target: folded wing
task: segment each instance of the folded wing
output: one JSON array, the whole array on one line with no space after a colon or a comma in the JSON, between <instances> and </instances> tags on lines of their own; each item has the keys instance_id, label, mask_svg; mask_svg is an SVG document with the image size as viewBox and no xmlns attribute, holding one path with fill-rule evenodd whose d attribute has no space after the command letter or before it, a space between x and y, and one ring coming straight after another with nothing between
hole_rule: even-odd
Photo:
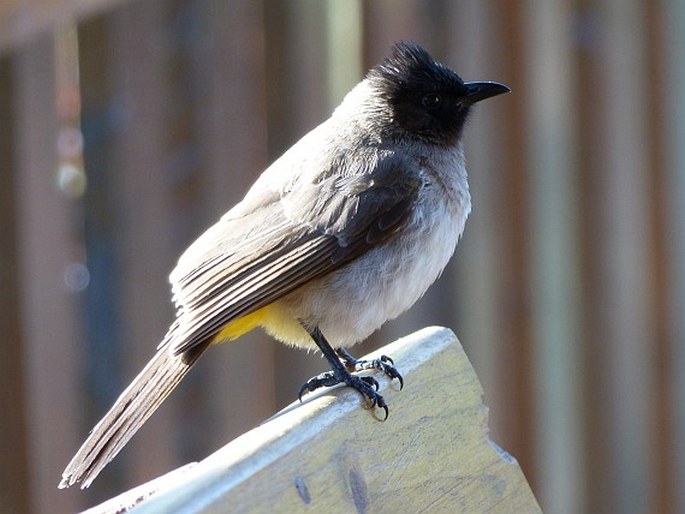
<instances>
[{"instance_id":1,"label":"folded wing","mask_svg":"<svg viewBox=\"0 0 685 514\"><path fill-rule=\"evenodd\" d=\"M363 254L370 248L393 238L410 218L422 184L419 171L408 166L400 158L390 157L378 162L374 169L362 174L328 176L317 182L295 184L292 190L276 194L271 191L264 193L264 201L253 198L254 207L238 216L227 215L192 245L182 258L171 276L174 299L178 308L178 328L163 344L169 344L178 354L204 342L229 322L271 303L310 280L332 271Z\"/></svg>"}]
</instances>

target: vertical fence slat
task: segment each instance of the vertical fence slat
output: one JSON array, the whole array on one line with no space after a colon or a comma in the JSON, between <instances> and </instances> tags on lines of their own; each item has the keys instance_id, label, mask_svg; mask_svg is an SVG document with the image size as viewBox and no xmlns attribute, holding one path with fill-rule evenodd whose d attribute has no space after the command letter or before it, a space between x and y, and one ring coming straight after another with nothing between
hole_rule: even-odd
<instances>
[{"instance_id":1,"label":"vertical fence slat","mask_svg":"<svg viewBox=\"0 0 685 514\"><path fill-rule=\"evenodd\" d=\"M121 269L122 357L123 375L125 384L138 373L151 357L170 323L172 310L167 276L173 262L170 250L170 185L173 154L168 142L174 127L169 121L170 90L168 15L168 2L161 0L128 3L110 17L110 31L111 73L108 78L112 82L113 108L118 120L114 135L115 164L111 171L117 175L112 183L119 207L117 214L118 230L117 251L120 255ZM180 428L176 422L178 398L171 397L133 439L126 450L128 459L127 483L132 485L151 478L177 465L179 461L174 451L174 436Z\"/></svg>"},{"instance_id":2,"label":"vertical fence slat","mask_svg":"<svg viewBox=\"0 0 685 514\"><path fill-rule=\"evenodd\" d=\"M326 25L327 53L326 60L328 65L327 76L328 109L332 111L341 101L348 91L352 89L361 78L364 72L362 61L363 56L362 19L362 5L360 0L351 0L343 2L336 0L327 0L325 4L326 14Z\"/></svg>"},{"instance_id":3,"label":"vertical fence slat","mask_svg":"<svg viewBox=\"0 0 685 514\"><path fill-rule=\"evenodd\" d=\"M536 460L540 492L539 501L546 511L570 514L583 511L582 424L578 413L583 411L581 396L582 372L580 353L582 346L582 333L579 326L578 248L577 241L577 161L574 140L575 122L573 98L574 64L572 52L573 28L569 2L538 3L528 2L524 8L526 21L527 115L526 128L530 167L529 190L530 212L530 273L532 334L534 349L536 412Z\"/></svg>"},{"instance_id":4,"label":"vertical fence slat","mask_svg":"<svg viewBox=\"0 0 685 514\"><path fill-rule=\"evenodd\" d=\"M507 345L508 333L503 323L500 298L506 286L502 272L501 258L506 254L503 235L508 218L502 218L499 209L499 184L503 183L507 168L504 160L503 139L507 137L502 114L507 105L516 102L521 92L514 89L513 94L499 98L496 105L483 104L476 107L466 133L466 155L473 209L466 226L463 239L459 244L452 263L456 271L450 285L455 301L454 315L456 320L454 329L464 345L484 387L487 402L491 409L491 426L494 438L506 447L511 448L501 438L505 433L503 419L511 407L504 404L498 392L504 384L498 369L502 345ZM466 80L494 80L510 84L497 49L501 38L499 31L483 31L480 27L494 24L496 16L492 5L478 0L450 4L449 20L457 29L450 32L446 43L450 57L445 57Z\"/></svg>"},{"instance_id":5,"label":"vertical fence slat","mask_svg":"<svg viewBox=\"0 0 685 514\"><path fill-rule=\"evenodd\" d=\"M609 452L608 461L611 476L604 494L610 503L602 510L626 513L651 512L653 504L653 486L649 478L654 474L652 445L653 403L652 393L654 352L650 349L651 315L649 280L647 223L649 219L647 197L646 121L644 96L649 85L645 72L645 50L642 45L645 27L642 9L647 5L640 1L606 0L597 4L601 32L598 51L598 74L595 78L597 95L601 100L597 125L597 134L601 150L600 161L596 163L598 215L597 223L600 281L595 309L600 322L596 336L605 346L602 390L603 414L609 422L602 438Z\"/></svg>"},{"instance_id":6,"label":"vertical fence slat","mask_svg":"<svg viewBox=\"0 0 685 514\"><path fill-rule=\"evenodd\" d=\"M466 132L468 170L473 199L473 211L456 256L456 263L460 271L451 289L459 309L447 322L460 332L462 324L468 331L463 343L474 351L474 358L493 356L492 368L483 370L492 377L485 381L487 401L491 408L491 427L494 439L519 459L529 480L536 484L536 470L532 458L536 443L532 420L535 399L531 390L532 386L528 282L527 169L523 125L528 77L520 67L524 56L523 33L524 20L520 9L513 3L497 4L472 2L460 4L461 11L457 11L460 27L452 37L454 50L464 62L464 80L499 80L512 88L512 93L477 105ZM477 311L471 297L475 294L475 302L487 303L487 309L481 313ZM489 348L476 350L483 335Z\"/></svg>"},{"instance_id":7,"label":"vertical fence slat","mask_svg":"<svg viewBox=\"0 0 685 514\"><path fill-rule=\"evenodd\" d=\"M671 464L675 481L674 487L675 495L673 512L685 512L685 227L685 90L681 85L685 83L685 4L677 0L665 1L664 37L667 49L667 74L664 81L666 88L664 93L668 101L669 114L666 120L667 148L668 163L665 188L668 192L667 203L669 217L667 231L668 235L670 291L668 301L669 337L671 361L671 372L672 401L669 407L674 419L672 430L675 436Z\"/></svg>"},{"instance_id":8,"label":"vertical fence slat","mask_svg":"<svg viewBox=\"0 0 685 514\"><path fill-rule=\"evenodd\" d=\"M29 507L29 473L27 449L25 391L24 387L25 371L22 358L23 340L19 318L20 314L18 304L19 288L16 217L18 205L15 200L15 171L13 151L14 130L12 109L13 91L11 58L0 58L0 335L0 407L4 420L0 425L0 455L4 455L0 471L0 512L27 512Z\"/></svg>"},{"instance_id":9,"label":"vertical fence slat","mask_svg":"<svg viewBox=\"0 0 685 514\"><path fill-rule=\"evenodd\" d=\"M646 11L646 31L643 43L647 57L645 61L646 74L649 78L648 89L643 93L649 128L646 132L648 171L646 178L649 209L648 232L649 238L647 252L650 270L649 276L653 318L650 323L652 330L650 334L654 366L654 377L651 394L654 399L651 415L655 421L653 430L650 435L654 441L652 447L654 467L651 479L654 485L652 511L662 513L675 512L675 489L674 450L678 433L674 432L674 412L672 408L675 392L673 385L674 370L670 337L670 304L671 276L669 251L671 222L669 207L669 160L667 156L669 144L669 125L667 120L671 111L671 98L663 94L652 94L651 90L665 90L668 86L668 49L665 34L669 28L664 22L665 3L650 3Z\"/></svg>"},{"instance_id":10,"label":"vertical fence slat","mask_svg":"<svg viewBox=\"0 0 685 514\"><path fill-rule=\"evenodd\" d=\"M390 46L400 39L420 41L418 22L421 14L420 7L415 0L409 0L398 2L391 0L378 0L364 3L364 14L365 18L364 33L367 64L372 65L387 56Z\"/></svg>"},{"instance_id":11,"label":"vertical fence slat","mask_svg":"<svg viewBox=\"0 0 685 514\"><path fill-rule=\"evenodd\" d=\"M79 502L74 495L61 493L55 488L64 464L68 461L69 453L77 444L76 416L80 394L76 383L72 380L79 357L76 346L81 335L76 323L75 297L70 295L64 281L64 273L72 255L70 217L72 213L67 199L59 194L55 186L57 122L55 100L55 66L53 38L49 35L31 43L16 53L14 70L17 85L15 111L17 144L16 149L17 180L16 185L20 273L20 308L24 339L29 446L31 475L29 483L33 508L39 512L74 512Z\"/></svg>"}]
</instances>

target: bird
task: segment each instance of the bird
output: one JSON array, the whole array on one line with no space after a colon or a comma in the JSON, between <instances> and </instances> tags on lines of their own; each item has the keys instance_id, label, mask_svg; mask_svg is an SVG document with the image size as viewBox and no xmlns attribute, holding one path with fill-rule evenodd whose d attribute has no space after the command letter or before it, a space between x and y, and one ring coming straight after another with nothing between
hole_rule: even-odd
<instances>
[{"instance_id":1,"label":"bird","mask_svg":"<svg viewBox=\"0 0 685 514\"><path fill-rule=\"evenodd\" d=\"M389 55L369 70L363 79L348 93L329 118L302 137L260 175L242 199L188 247L169 276L176 316L151 359L93 429L63 472L60 489L79 483L86 489L212 345L233 340L258 327L286 345L320 351L332 368L308 380L300 389L298 397L323 387L343 384L358 391L367 407L381 409L387 419L389 409L373 373L382 373L404 385L403 378L388 355L367 361L355 359L346 349L368 337L382 325L410 308L440 275L454 253L471 209L463 142L464 127L475 103L511 91L505 84L489 81L467 82L414 41L395 42Z\"/></svg>"}]
</instances>

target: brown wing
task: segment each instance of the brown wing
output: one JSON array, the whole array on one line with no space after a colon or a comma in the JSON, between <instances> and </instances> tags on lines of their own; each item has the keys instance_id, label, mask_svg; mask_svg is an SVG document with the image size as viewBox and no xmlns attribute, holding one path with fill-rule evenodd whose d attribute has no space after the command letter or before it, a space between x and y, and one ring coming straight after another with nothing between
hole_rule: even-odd
<instances>
[{"instance_id":1,"label":"brown wing","mask_svg":"<svg viewBox=\"0 0 685 514\"><path fill-rule=\"evenodd\" d=\"M345 173L324 177L321 181L295 185L281 194L267 193L261 198L251 198L252 205L248 210L243 205L239 216L227 215L198 239L183 256L171 276L174 299L178 309L177 323L162 344L171 346L177 354L201 344L218 332L225 324L269 304L312 279L334 270L365 253L368 249L393 237L409 218L422 183L418 172L397 156L378 161L374 169L359 174Z\"/></svg>"}]
</instances>

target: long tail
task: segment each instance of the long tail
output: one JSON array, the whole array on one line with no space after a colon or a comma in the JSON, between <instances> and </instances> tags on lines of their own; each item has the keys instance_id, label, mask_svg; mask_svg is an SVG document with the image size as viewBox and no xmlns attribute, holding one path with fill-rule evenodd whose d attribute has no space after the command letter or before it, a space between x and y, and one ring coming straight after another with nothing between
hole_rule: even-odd
<instances>
[{"instance_id":1,"label":"long tail","mask_svg":"<svg viewBox=\"0 0 685 514\"><path fill-rule=\"evenodd\" d=\"M166 345L162 346L151 360L121 395L103 418L93 429L86 440L64 470L59 488L65 488L81 481L81 488L87 488L102 470L117 454L171 392L210 345L212 341L208 341L178 355Z\"/></svg>"}]
</instances>

